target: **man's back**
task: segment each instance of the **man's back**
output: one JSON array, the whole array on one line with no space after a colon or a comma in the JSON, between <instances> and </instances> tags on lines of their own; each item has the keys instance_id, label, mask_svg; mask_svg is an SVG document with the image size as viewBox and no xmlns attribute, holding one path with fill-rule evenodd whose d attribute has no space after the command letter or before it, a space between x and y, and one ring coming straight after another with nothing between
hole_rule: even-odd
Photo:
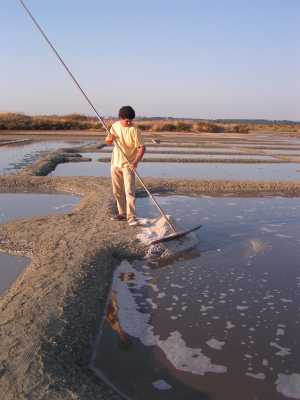
<instances>
[{"instance_id":1,"label":"man's back","mask_svg":"<svg viewBox=\"0 0 300 400\"><path fill-rule=\"evenodd\" d=\"M124 152L130 163L134 161L137 155L138 148L144 145L139 129L133 125L125 127L121 125L120 121L115 122L110 131L116 138L118 146L114 146L112 157L112 166L121 168L129 165L128 163L122 152ZM117 147L120 146L121 150Z\"/></svg>"}]
</instances>

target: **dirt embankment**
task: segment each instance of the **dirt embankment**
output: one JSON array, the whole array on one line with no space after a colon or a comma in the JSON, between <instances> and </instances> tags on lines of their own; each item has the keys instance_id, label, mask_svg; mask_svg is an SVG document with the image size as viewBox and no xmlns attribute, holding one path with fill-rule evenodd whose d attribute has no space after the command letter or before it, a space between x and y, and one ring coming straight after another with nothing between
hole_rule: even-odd
<instances>
[{"instance_id":1,"label":"dirt embankment","mask_svg":"<svg viewBox=\"0 0 300 400\"><path fill-rule=\"evenodd\" d=\"M0 177L0 192L71 192L83 196L79 205L73 212L63 215L56 215L19 220L0 225L0 250L27 255L32 260L24 273L4 295L0 300L1 317L0 324L0 398L4 400L40 399L71 400L119 399L119 397L93 376L88 367L93 345L104 309L114 267L124 258L130 259L141 256L144 250L134 238L138 228L128 227L126 223L110 221L112 201L109 179L88 177L76 178L52 178L42 175L50 171L56 164L52 158L58 157L57 151L53 156L47 156L34 165L15 175ZM300 196L300 182L243 182L145 179L154 192L166 193L229 195L264 195L268 194Z\"/></svg>"}]
</instances>

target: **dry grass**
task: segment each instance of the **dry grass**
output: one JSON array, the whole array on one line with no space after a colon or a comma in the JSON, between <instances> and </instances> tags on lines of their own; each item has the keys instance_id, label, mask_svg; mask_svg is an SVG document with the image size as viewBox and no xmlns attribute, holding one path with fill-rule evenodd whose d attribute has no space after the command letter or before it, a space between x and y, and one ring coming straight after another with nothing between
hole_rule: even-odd
<instances>
[{"instance_id":1,"label":"dry grass","mask_svg":"<svg viewBox=\"0 0 300 400\"><path fill-rule=\"evenodd\" d=\"M198 133L202 132L213 133L225 132L242 133L247 133L251 131L287 132L292 133L300 133L300 124L286 123L277 124L270 121L270 124L248 123L215 122L200 120L162 119L160 120L148 118L150 119L136 119L136 124L142 131L161 132L191 132ZM73 130L104 131L97 118L80 114L56 115L47 115L31 116L21 113L0 113L0 130ZM108 124L109 125L115 121L115 119L111 119Z\"/></svg>"},{"instance_id":2,"label":"dry grass","mask_svg":"<svg viewBox=\"0 0 300 400\"><path fill-rule=\"evenodd\" d=\"M88 117L84 115L77 114L73 114L61 116L53 115L47 116L43 115L39 116L30 116L20 113L0 113L0 130L78 130L101 129L98 122L97 122L96 118Z\"/></svg>"}]
</instances>

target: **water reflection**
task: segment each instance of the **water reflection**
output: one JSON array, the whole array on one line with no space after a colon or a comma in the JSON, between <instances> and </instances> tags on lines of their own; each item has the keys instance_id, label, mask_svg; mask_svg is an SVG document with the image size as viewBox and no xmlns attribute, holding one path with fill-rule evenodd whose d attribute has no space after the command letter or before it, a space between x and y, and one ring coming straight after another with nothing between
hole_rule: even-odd
<instances>
[{"instance_id":1,"label":"water reflection","mask_svg":"<svg viewBox=\"0 0 300 400\"><path fill-rule=\"evenodd\" d=\"M300 331L300 278L299 261L300 205L298 199L286 198L189 198L185 196L159 197L160 205L177 220L183 218L187 228L201 221L204 226L199 232L199 252L190 257L182 256L160 267L146 261L122 262L115 273L112 287L120 329L129 335L132 344L128 352L119 352L110 325L105 324L93 365L127 396L146 399L225 399L242 398L246 400L300 398L300 356L298 342ZM150 208L147 198L138 203L138 212L144 216L152 216L157 212ZM139 370L139 382L135 381ZM122 373L117 366L122 365Z\"/></svg>"}]
</instances>

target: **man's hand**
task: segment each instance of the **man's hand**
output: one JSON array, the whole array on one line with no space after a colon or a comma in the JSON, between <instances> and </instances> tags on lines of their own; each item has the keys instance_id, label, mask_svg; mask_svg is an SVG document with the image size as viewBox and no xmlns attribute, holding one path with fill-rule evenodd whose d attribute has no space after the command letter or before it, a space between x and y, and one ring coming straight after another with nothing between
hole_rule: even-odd
<instances>
[{"instance_id":1,"label":"man's hand","mask_svg":"<svg viewBox=\"0 0 300 400\"><path fill-rule=\"evenodd\" d=\"M138 161L134 160L136 161L134 161L130 164L130 168L132 171L136 171L138 165Z\"/></svg>"},{"instance_id":2,"label":"man's hand","mask_svg":"<svg viewBox=\"0 0 300 400\"><path fill-rule=\"evenodd\" d=\"M115 136L114 135L110 133L110 134L107 135L105 139L106 144L111 145L112 145L114 140L115 140Z\"/></svg>"}]
</instances>

